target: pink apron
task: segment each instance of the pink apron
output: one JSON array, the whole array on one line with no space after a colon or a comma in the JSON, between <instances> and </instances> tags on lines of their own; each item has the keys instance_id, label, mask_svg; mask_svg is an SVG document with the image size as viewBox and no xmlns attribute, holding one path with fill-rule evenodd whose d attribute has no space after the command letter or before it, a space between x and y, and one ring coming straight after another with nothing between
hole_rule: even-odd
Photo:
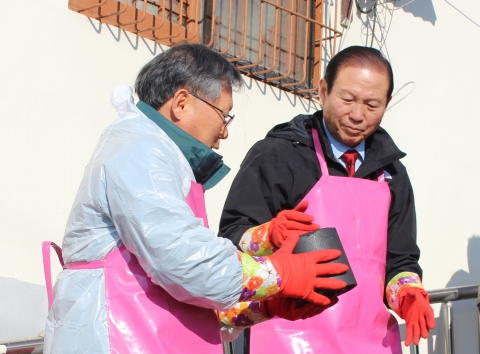
<instances>
[{"instance_id":1,"label":"pink apron","mask_svg":"<svg viewBox=\"0 0 480 354\"><path fill-rule=\"evenodd\" d=\"M382 354L402 354L398 325L394 316L390 314L383 303L387 242L388 217L390 202L390 191L382 172L377 181L354 178L330 176L317 132L314 128L312 132L314 143L322 174L320 179L304 199L309 201L309 207L305 212L315 217L315 222L322 227L336 227L358 284L353 290L339 296L339 303L313 318L293 322L281 319L273 319L252 328L250 350L252 354L269 352L273 347L278 354L291 353L350 354L355 353Z\"/></svg>"},{"instance_id":2,"label":"pink apron","mask_svg":"<svg viewBox=\"0 0 480 354\"><path fill-rule=\"evenodd\" d=\"M110 349L111 353L173 353L223 353L218 318L213 310L198 307L177 301L162 288L152 283L133 255L123 245L112 251L101 261L69 263L64 266L65 269L87 269L100 268L104 269L106 299ZM191 190L187 198L187 203L197 217L203 218L205 227L208 227L204 198L204 187L192 181ZM44 242L43 246L49 307L51 307L53 296L51 286L49 256L46 252L49 248L50 242Z\"/></svg>"}]
</instances>

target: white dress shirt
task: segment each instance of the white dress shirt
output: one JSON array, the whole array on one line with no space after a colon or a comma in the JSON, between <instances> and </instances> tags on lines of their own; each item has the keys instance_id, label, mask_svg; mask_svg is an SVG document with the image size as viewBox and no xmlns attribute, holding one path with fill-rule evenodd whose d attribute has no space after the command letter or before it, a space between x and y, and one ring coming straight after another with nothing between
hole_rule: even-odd
<instances>
[{"instance_id":1,"label":"white dress shirt","mask_svg":"<svg viewBox=\"0 0 480 354\"><path fill-rule=\"evenodd\" d=\"M362 140L359 144L354 147L350 147L341 142L334 138L332 134L331 134L326 126L324 119L322 119L322 123L326 133L331 145L332 151L337 161L344 167L346 167L346 164L341 157L345 152L351 149L355 150L359 153L359 157L357 159L355 163L355 171L357 171L360 166L365 158L365 140ZM384 171L385 178L388 182L392 178L390 174L386 171Z\"/></svg>"}]
</instances>

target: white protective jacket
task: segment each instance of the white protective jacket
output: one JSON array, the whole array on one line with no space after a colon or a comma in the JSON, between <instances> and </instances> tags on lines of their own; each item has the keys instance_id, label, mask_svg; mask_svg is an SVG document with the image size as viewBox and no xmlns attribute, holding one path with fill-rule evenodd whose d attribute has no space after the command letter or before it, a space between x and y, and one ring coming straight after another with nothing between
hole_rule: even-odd
<instances>
[{"instance_id":1,"label":"white protective jacket","mask_svg":"<svg viewBox=\"0 0 480 354\"><path fill-rule=\"evenodd\" d=\"M131 88L124 86L114 90L111 100L120 115L102 134L86 169L68 220L62 246L64 263L101 260L111 251L122 244L137 257L142 267L154 283L160 285L177 300L198 306L219 310L231 308L237 303L242 289L242 264L237 260L236 248L229 240L217 237L214 232L204 227L201 219L195 217L185 201L194 177L191 167L178 147L157 125L143 114L133 103ZM109 352L104 287L104 276L102 268L83 270L64 270L58 275L54 288L54 302L49 312L46 326L45 353L98 353Z\"/></svg>"}]
</instances>

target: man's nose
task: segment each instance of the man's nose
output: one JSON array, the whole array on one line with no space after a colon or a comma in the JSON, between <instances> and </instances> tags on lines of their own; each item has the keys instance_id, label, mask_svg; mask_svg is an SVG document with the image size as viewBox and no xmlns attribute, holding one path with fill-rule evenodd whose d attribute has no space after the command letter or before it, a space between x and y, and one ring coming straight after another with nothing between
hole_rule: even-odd
<instances>
[{"instance_id":1,"label":"man's nose","mask_svg":"<svg viewBox=\"0 0 480 354\"><path fill-rule=\"evenodd\" d=\"M349 116L352 120L357 121L362 121L364 117L363 106L362 104L358 103L354 103L352 106Z\"/></svg>"}]
</instances>

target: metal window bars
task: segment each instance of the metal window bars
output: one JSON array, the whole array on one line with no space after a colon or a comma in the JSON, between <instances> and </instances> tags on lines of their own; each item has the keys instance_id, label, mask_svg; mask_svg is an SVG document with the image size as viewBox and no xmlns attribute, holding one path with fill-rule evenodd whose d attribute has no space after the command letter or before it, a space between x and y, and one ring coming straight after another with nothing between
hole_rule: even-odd
<instances>
[{"instance_id":1,"label":"metal window bars","mask_svg":"<svg viewBox=\"0 0 480 354\"><path fill-rule=\"evenodd\" d=\"M69 9L97 20L103 23L118 27L127 31L152 40L162 44L169 45L184 41L198 42L198 31L199 11L200 1L184 0L69 0Z\"/></svg>"},{"instance_id":2,"label":"metal window bars","mask_svg":"<svg viewBox=\"0 0 480 354\"><path fill-rule=\"evenodd\" d=\"M321 36L322 23L315 19L322 16L322 6L311 0L278 0L274 1L262 0L232 0L222 2L219 7L214 0L211 12L204 13L206 18L205 43L214 48L224 55L245 74L287 90L302 94L314 92L318 79L315 75L315 69L319 69L320 46L315 43L316 37Z\"/></svg>"},{"instance_id":3,"label":"metal window bars","mask_svg":"<svg viewBox=\"0 0 480 354\"><path fill-rule=\"evenodd\" d=\"M480 343L480 285L475 285L471 286L453 287L428 291L431 303L442 303L444 315L445 327L445 354L454 354L453 327L453 319L452 302L470 299L477 299L477 309L474 310L479 313L478 324L478 339ZM43 353L43 337L38 337L26 340L20 340L0 343L0 353L14 354L27 353ZM223 349L225 354L240 354L235 352L234 342L224 342ZM411 354L419 354L419 348L412 344L410 347Z\"/></svg>"},{"instance_id":4,"label":"metal window bars","mask_svg":"<svg viewBox=\"0 0 480 354\"><path fill-rule=\"evenodd\" d=\"M337 39L342 33L337 28L339 8L348 0L334 0L327 2L320 0L69 0L69 9L87 16L165 45L171 45L181 42L202 43L216 50L224 56L246 75L300 95L316 98L321 66L326 59L322 55L330 57L334 55L337 47Z\"/></svg>"}]
</instances>

